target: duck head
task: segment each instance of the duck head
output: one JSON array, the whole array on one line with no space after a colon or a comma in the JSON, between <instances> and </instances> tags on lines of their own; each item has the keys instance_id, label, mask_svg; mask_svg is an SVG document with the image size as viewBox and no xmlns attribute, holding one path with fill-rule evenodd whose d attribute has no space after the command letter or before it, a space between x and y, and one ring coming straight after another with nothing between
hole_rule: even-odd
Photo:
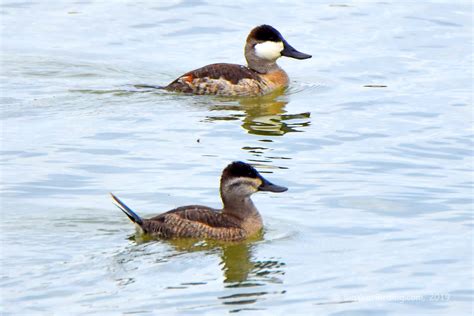
<instances>
[{"instance_id":1,"label":"duck head","mask_svg":"<svg viewBox=\"0 0 474 316\"><path fill-rule=\"evenodd\" d=\"M257 170L247 163L237 161L228 165L224 170L221 177L221 182L220 186L221 194L224 204L228 201L233 200L242 200L247 198L254 193L259 191L282 192L287 191L286 187L276 185L267 180L259 174Z\"/></svg>"},{"instance_id":2,"label":"duck head","mask_svg":"<svg viewBox=\"0 0 474 316\"><path fill-rule=\"evenodd\" d=\"M261 73L265 73L272 70L276 65L276 60L283 56L299 59L307 59L312 57L311 55L300 52L291 46L283 37L278 30L269 25L261 25L254 28L250 33L247 38L245 49L245 55L249 68L253 69Z\"/></svg>"}]
</instances>

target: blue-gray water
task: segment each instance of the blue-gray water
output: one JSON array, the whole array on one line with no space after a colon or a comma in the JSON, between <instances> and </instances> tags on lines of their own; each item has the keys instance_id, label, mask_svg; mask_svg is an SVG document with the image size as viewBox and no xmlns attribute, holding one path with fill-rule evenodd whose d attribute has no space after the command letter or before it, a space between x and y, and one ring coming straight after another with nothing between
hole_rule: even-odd
<instances>
[{"instance_id":1,"label":"blue-gray water","mask_svg":"<svg viewBox=\"0 0 474 316\"><path fill-rule=\"evenodd\" d=\"M472 7L470 1L281 1L270 4L264 1L215 2L197 1L124 2L114 1L3 1L1 5L1 215L1 315L142 315L221 314L231 312L252 315L468 315L472 313L473 281ZM218 181L222 168L232 160L250 161L271 180L291 188L283 194L258 193L254 199L267 225L263 239L235 245L190 244L164 241L138 242L133 238L134 226L111 203L107 192L115 192L145 217L182 205L196 203L219 207ZM179 95L135 88L135 84L165 84L186 71L214 62L244 63L243 44L250 29L263 22L277 27L293 47L313 55L313 59L301 61L288 59L278 62L290 74L291 86L283 95L251 100Z\"/></svg>"}]
</instances>

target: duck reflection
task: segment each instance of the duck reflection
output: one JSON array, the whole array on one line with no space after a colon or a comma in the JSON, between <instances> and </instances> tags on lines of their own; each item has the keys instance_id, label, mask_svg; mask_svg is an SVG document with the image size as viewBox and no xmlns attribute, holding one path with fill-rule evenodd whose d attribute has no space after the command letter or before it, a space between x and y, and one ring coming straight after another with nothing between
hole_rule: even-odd
<instances>
[{"instance_id":1,"label":"duck reflection","mask_svg":"<svg viewBox=\"0 0 474 316\"><path fill-rule=\"evenodd\" d=\"M125 287L136 282L135 278L130 276L130 271L135 269L145 261L155 263L163 263L178 259L192 252L199 252L206 256L220 256L219 266L223 276L223 284L226 289L217 297L225 306L231 306L230 312L237 312L243 310L255 310L251 305L270 295L278 295L285 294L284 290L275 291L274 287L267 287L268 284L279 284L283 283L282 277L285 273L285 263L273 258L257 260L255 253L258 247L262 246L263 234L243 242L206 241L195 239L156 240L148 236L132 234L128 239L133 241L133 246L126 251L118 253L115 257L116 263L112 269L116 275L117 285ZM196 282L182 282L165 288L170 290L185 289L191 286L204 286L209 282L200 280ZM161 244L165 244L170 246L168 250L164 250ZM138 243L142 247L136 247Z\"/></svg>"},{"instance_id":2,"label":"duck reflection","mask_svg":"<svg viewBox=\"0 0 474 316\"><path fill-rule=\"evenodd\" d=\"M242 287L261 285L267 282L278 283L282 283L278 276L283 274L283 268L285 264L276 260L255 260L254 251L258 245L258 241L262 240L262 235L249 241L236 243L216 241L199 241L191 239L180 239L167 241L177 252L189 252L202 251L213 254L218 254L221 259L220 265L222 270L226 287Z\"/></svg>"},{"instance_id":3,"label":"duck reflection","mask_svg":"<svg viewBox=\"0 0 474 316\"><path fill-rule=\"evenodd\" d=\"M278 293L272 292L272 293L262 290L267 283L282 283L281 277L284 273L285 264L277 260L256 260L254 252L259 242L262 238L260 235L260 238L249 241L237 243L229 243L209 241L173 240L168 242L179 252L204 251L209 254L218 254L221 258L220 266L224 277L223 283L229 290L231 294L220 296L217 298L225 305L236 306L231 312L237 312L243 310L254 310L247 305L255 303L267 295L272 294L284 294L285 290Z\"/></svg>"},{"instance_id":4,"label":"duck reflection","mask_svg":"<svg viewBox=\"0 0 474 316\"><path fill-rule=\"evenodd\" d=\"M285 107L289 102L278 97L282 97L281 93L255 98L247 98L239 99L237 105L234 100L229 100L229 104L221 103L210 107L211 111L235 111L244 113L235 113L220 115L208 116L207 120L211 121L228 120L242 120L242 127L251 134L267 136L281 136L291 132L303 132L302 128L306 127L310 125L310 112L290 114L286 112Z\"/></svg>"}]
</instances>

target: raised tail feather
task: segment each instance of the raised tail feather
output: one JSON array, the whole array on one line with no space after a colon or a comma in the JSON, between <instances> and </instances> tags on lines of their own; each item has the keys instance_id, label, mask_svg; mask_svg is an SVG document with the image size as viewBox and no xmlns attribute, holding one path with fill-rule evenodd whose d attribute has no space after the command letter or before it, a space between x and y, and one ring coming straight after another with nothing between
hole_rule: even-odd
<instances>
[{"instance_id":1,"label":"raised tail feather","mask_svg":"<svg viewBox=\"0 0 474 316\"><path fill-rule=\"evenodd\" d=\"M112 193L110 193L110 194L112 198L114 206L115 205L126 214L129 219L133 222L141 226L143 222L142 218L138 215Z\"/></svg>"}]
</instances>

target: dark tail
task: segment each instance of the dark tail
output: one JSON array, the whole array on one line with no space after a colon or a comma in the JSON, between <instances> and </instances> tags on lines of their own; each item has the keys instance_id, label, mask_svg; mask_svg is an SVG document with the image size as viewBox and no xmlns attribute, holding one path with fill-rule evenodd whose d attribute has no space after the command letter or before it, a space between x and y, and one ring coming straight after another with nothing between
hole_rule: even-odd
<instances>
[{"instance_id":1,"label":"dark tail","mask_svg":"<svg viewBox=\"0 0 474 316\"><path fill-rule=\"evenodd\" d=\"M129 219L133 222L141 226L143 223L143 221L139 215L138 215L114 195L111 192L110 194L112 198L114 206L115 205L126 214Z\"/></svg>"}]
</instances>

